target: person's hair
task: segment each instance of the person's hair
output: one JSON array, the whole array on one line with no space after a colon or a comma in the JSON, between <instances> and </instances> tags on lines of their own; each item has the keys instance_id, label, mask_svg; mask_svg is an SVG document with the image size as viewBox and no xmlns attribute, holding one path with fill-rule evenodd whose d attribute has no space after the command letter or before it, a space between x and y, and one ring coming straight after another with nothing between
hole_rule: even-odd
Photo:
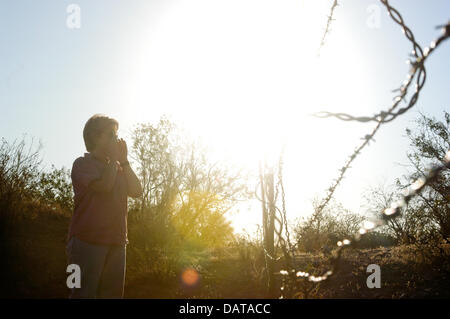
<instances>
[{"instance_id":1,"label":"person's hair","mask_svg":"<svg viewBox=\"0 0 450 319\"><path fill-rule=\"evenodd\" d=\"M111 127L116 127L117 130L119 125L115 119L106 116L102 114L95 114L87 121L84 127L83 134L85 145L88 152L94 151L96 144L97 140L101 133L102 133L107 129Z\"/></svg>"}]
</instances>

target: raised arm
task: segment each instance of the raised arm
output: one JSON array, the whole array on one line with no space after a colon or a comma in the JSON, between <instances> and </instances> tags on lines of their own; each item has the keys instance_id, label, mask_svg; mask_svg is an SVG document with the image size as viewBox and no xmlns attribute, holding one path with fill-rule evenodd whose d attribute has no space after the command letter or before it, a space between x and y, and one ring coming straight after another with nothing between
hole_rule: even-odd
<instances>
[{"instance_id":1,"label":"raised arm","mask_svg":"<svg viewBox=\"0 0 450 319\"><path fill-rule=\"evenodd\" d=\"M124 171L126 178L128 189L128 196L135 198L142 197L142 187L140 182L138 178L128 162L127 155L128 155L126 142L122 139L118 139L118 146L119 160Z\"/></svg>"},{"instance_id":2,"label":"raised arm","mask_svg":"<svg viewBox=\"0 0 450 319\"><path fill-rule=\"evenodd\" d=\"M126 178L128 187L128 196L135 198L138 198L142 196L142 189L141 184L138 178L131 167L128 161L126 161L126 162L122 164Z\"/></svg>"}]
</instances>

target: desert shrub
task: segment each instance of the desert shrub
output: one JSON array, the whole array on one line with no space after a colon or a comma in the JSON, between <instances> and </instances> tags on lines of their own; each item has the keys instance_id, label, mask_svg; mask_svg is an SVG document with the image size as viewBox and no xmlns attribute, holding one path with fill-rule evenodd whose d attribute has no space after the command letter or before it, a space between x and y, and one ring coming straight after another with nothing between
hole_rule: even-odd
<instances>
[{"instance_id":1,"label":"desert shrub","mask_svg":"<svg viewBox=\"0 0 450 319\"><path fill-rule=\"evenodd\" d=\"M53 165L49 172L40 172L35 191L35 199L38 200L41 205L43 205L51 210L56 211L70 217L74 207L73 198L73 190L70 175L70 170L64 168L58 169Z\"/></svg>"},{"instance_id":2,"label":"desert shrub","mask_svg":"<svg viewBox=\"0 0 450 319\"><path fill-rule=\"evenodd\" d=\"M307 252L312 252L317 251L326 246L334 247L337 241L350 237L357 232L364 218L363 216L351 212L343 208L342 205L335 203L321 211L317 211L317 202L313 202L316 208L314 213L306 218L298 220L293 230L294 236L299 250Z\"/></svg>"},{"instance_id":3,"label":"desert shrub","mask_svg":"<svg viewBox=\"0 0 450 319\"><path fill-rule=\"evenodd\" d=\"M40 144L36 147L33 142L27 147L25 138L19 142L15 141L11 143L2 138L0 148L0 228L1 234L5 234L8 229L7 224L14 221L18 214L23 213L23 209L28 202L32 201L36 190L39 178L39 166L41 162L39 154L41 148Z\"/></svg>"},{"instance_id":4,"label":"desert shrub","mask_svg":"<svg viewBox=\"0 0 450 319\"><path fill-rule=\"evenodd\" d=\"M373 231L368 233L364 236L361 239L358 247L363 248L376 248L381 246L384 247L389 247L394 245L395 243L395 238L386 233L377 231Z\"/></svg>"}]
</instances>

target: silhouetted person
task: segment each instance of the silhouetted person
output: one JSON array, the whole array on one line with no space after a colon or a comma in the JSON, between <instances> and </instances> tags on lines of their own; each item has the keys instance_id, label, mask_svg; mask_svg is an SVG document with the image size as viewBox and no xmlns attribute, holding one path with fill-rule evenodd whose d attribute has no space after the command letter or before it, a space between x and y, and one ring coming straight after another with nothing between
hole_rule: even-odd
<instances>
[{"instance_id":1,"label":"silhouetted person","mask_svg":"<svg viewBox=\"0 0 450 319\"><path fill-rule=\"evenodd\" d=\"M67 248L68 263L80 265L81 273L81 288L72 288L70 298L123 298L126 265L127 225L127 197L141 197L142 189L139 181L129 164L127 157L127 146L125 141L117 137L118 121L102 115L95 115L86 122L83 132L84 141L87 151L84 156L76 159L73 164L71 175L74 193L74 210L69 229Z\"/></svg>"}]
</instances>

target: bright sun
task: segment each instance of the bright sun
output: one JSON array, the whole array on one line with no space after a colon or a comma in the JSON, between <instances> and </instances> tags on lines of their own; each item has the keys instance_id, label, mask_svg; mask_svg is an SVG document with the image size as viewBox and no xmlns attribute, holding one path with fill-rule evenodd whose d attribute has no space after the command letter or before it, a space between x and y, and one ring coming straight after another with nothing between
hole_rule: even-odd
<instances>
[{"instance_id":1,"label":"bright sun","mask_svg":"<svg viewBox=\"0 0 450 319\"><path fill-rule=\"evenodd\" d=\"M319 120L307 115L321 110L353 112L361 106L356 103L364 94L366 99L371 93L367 88L365 66L345 27L345 21L335 24L319 59L317 53L330 5L327 1L265 1L261 0L193 1L176 1L164 14L156 26L147 31L148 41L141 44L142 58L138 62L136 83L129 83L136 96L134 113L138 115L138 121L156 119L163 113L168 114L206 142L219 157L244 165L252 169L257 169L259 160L265 157L272 163L278 157L282 143L286 141L285 174L293 180L301 178L308 179L311 186L323 187L321 183L315 185L313 172L298 171L298 167L313 167L324 164L329 156L355 145L354 132L343 130L337 121ZM259 211L233 216L233 223L237 229L259 222ZM338 141L349 141L339 144L329 142L331 136ZM335 177L331 169L326 178ZM349 63L356 67L348 68Z\"/></svg>"}]
</instances>

